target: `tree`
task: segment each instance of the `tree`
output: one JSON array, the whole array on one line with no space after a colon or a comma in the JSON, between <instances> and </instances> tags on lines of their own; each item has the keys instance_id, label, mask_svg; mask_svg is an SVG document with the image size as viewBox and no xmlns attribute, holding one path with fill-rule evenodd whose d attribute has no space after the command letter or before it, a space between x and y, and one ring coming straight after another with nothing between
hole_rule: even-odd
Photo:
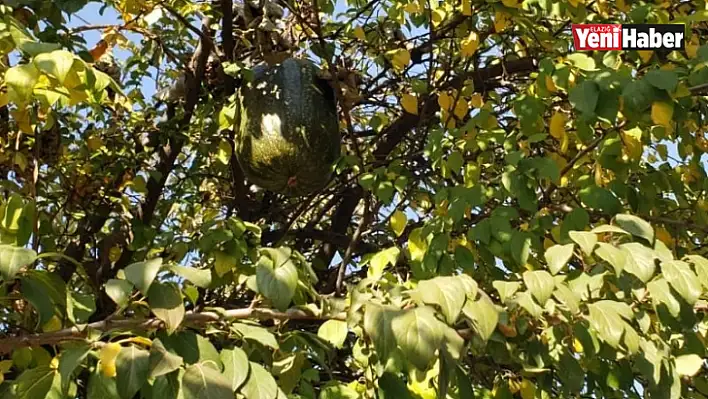
<instances>
[{"instance_id":1,"label":"tree","mask_svg":"<svg viewBox=\"0 0 708 399\"><path fill-rule=\"evenodd\" d=\"M708 14L705 1L509 0L238 1L62 0L11 0L1 5L0 180L0 373L2 398L428 398L707 397L708 215L706 163L708 121ZM232 151L238 128L237 93L258 63L277 63L288 57L311 58L337 95L343 148L330 184L306 197L289 198L249 184ZM669 53L645 51L574 52L570 23L590 23L683 23L686 30L686 49Z\"/></svg>"}]
</instances>

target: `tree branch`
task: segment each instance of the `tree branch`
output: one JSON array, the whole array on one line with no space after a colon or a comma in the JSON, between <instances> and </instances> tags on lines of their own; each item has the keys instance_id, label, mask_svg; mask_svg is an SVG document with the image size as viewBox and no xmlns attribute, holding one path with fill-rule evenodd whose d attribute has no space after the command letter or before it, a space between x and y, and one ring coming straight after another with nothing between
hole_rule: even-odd
<instances>
[{"instance_id":1,"label":"tree branch","mask_svg":"<svg viewBox=\"0 0 708 399\"><path fill-rule=\"evenodd\" d=\"M164 328L164 322L156 318L148 319L131 319L115 320L107 319L47 333L43 333L12 337L0 339L0 354L8 354L20 347L35 347L48 344L57 344L68 340L85 339L91 331L107 332L114 330L156 330ZM248 308L231 309L223 312L206 311L202 312L189 312L184 316L183 324L194 324L201 325L214 322L249 319L289 321L287 320L312 320L316 321L337 320L346 320L346 313L332 316L318 316L310 314L298 309L291 309L286 312L281 312L265 308Z\"/></svg>"},{"instance_id":2,"label":"tree branch","mask_svg":"<svg viewBox=\"0 0 708 399\"><path fill-rule=\"evenodd\" d=\"M147 226L151 224L157 206L164 190L166 182L174 167L175 162L184 145L185 141L180 132L188 128L198 101L208 59L212 45L211 39L207 41L201 40L194 54L195 66L193 75L187 73L187 91L183 117L175 125L174 131L170 132L169 142L162 149L163 155L156 168L160 175L158 180L151 175L147 185L146 201L141 206L142 223ZM107 278L112 278L118 270L125 268L131 261L135 251L124 250L114 268L107 272ZM202 22L203 36L210 36L210 20L207 16Z\"/></svg>"}]
</instances>

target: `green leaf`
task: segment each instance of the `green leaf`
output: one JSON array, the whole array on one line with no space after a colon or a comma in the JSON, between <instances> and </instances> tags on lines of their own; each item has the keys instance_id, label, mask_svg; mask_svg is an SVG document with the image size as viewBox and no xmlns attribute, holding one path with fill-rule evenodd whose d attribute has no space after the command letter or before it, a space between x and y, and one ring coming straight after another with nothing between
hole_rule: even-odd
<instances>
[{"instance_id":1,"label":"green leaf","mask_svg":"<svg viewBox=\"0 0 708 399\"><path fill-rule=\"evenodd\" d=\"M180 370L155 378L155 379L151 386L146 386L141 390L141 394L145 395L145 399L180 399L184 397L181 391L182 379L184 372L181 368Z\"/></svg>"},{"instance_id":2,"label":"green leaf","mask_svg":"<svg viewBox=\"0 0 708 399\"><path fill-rule=\"evenodd\" d=\"M123 399L132 399L135 395L145 383L147 381L149 369L149 359L150 355L148 351L138 348L134 345L122 347L116 359L116 384L119 395Z\"/></svg>"},{"instance_id":3,"label":"green leaf","mask_svg":"<svg viewBox=\"0 0 708 399\"><path fill-rule=\"evenodd\" d=\"M87 391L87 399L120 399L121 397L118 392L117 386L115 378L105 376L97 370L92 373L89 379Z\"/></svg>"},{"instance_id":4,"label":"green leaf","mask_svg":"<svg viewBox=\"0 0 708 399\"><path fill-rule=\"evenodd\" d=\"M603 225L596 227L591 230L592 233L600 234L601 233L613 233L629 235L630 233L624 230L619 227L611 225Z\"/></svg>"},{"instance_id":5,"label":"green leaf","mask_svg":"<svg viewBox=\"0 0 708 399\"><path fill-rule=\"evenodd\" d=\"M124 271L126 279L132 283L143 295L147 296L149 289L161 267L163 262L163 258L157 258L146 261L134 263L126 267Z\"/></svg>"},{"instance_id":6,"label":"green leaf","mask_svg":"<svg viewBox=\"0 0 708 399\"><path fill-rule=\"evenodd\" d=\"M523 273L523 279L529 291L538 302L543 306L552 295L555 287L555 282L551 274L542 270L535 271L527 271Z\"/></svg>"},{"instance_id":7,"label":"green leaf","mask_svg":"<svg viewBox=\"0 0 708 399\"><path fill-rule=\"evenodd\" d=\"M599 246L595 252L595 254L603 260L607 262L614 268L616 275L620 275L625 266L627 262L627 253L624 251L610 244L600 242Z\"/></svg>"},{"instance_id":8,"label":"green leaf","mask_svg":"<svg viewBox=\"0 0 708 399\"><path fill-rule=\"evenodd\" d=\"M651 225L644 220L634 215L621 214L616 216L615 222L624 230L635 236L646 239L649 243L653 243L654 239L654 231Z\"/></svg>"},{"instance_id":9,"label":"green leaf","mask_svg":"<svg viewBox=\"0 0 708 399\"><path fill-rule=\"evenodd\" d=\"M597 84L591 81L586 80L572 88L569 93L569 100L574 108L584 113L593 114L597 105L599 94L599 89Z\"/></svg>"},{"instance_id":10,"label":"green leaf","mask_svg":"<svg viewBox=\"0 0 708 399\"><path fill-rule=\"evenodd\" d=\"M26 370L19 376L15 382L16 386L16 392L14 398L21 399L30 399L45 398L52 387L54 379L57 374L56 371L48 366L41 366L35 368Z\"/></svg>"},{"instance_id":11,"label":"green leaf","mask_svg":"<svg viewBox=\"0 0 708 399\"><path fill-rule=\"evenodd\" d=\"M152 341L152 345L150 349L149 362L149 374L150 378L155 378L169 373L180 368L183 363L182 357L168 351L158 337Z\"/></svg>"},{"instance_id":12,"label":"green leaf","mask_svg":"<svg viewBox=\"0 0 708 399\"><path fill-rule=\"evenodd\" d=\"M386 372L378 379L379 393L379 398L384 399L413 399L406 385L396 374L390 372Z\"/></svg>"},{"instance_id":13,"label":"green leaf","mask_svg":"<svg viewBox=\"0 0 708 399\"><path fill-rule=\"evenodd\" d=\"M232 147L230 143L225 139L221 139L218 146L217 158L223 165L228 165L231 159L232 151Z\"/></svg>"},{"instance_id":14,"label":"green leaf","mask_svg":"<svg viewBox=\"0 0 708 399\"><path fill-rule=\"evenodd\" d=\"M589 314L588 319L594 330L598 332L599 336L605 341L613 347L618 348L624 331L625 323L623 319L627 320L631 320L632 316L632 312L628 305L624 303L607 300L602 300L597 302L588 304Z\"/></svg>"},{"instance_id":15,"label":"green leaf","mask_svg":"<svg viewBox=\"0 0 708 399\"><path fill-rule=\"evenodd\" d=\"M86 294L72 291L67 291L67 315L70 321L75 324L79 324L86 323L91 315L95 312L96 308L93 295Z\"/></svg>"},{"instance_id":16,"label":"green leaf","mask_svg":"<svg viewBox=\"0 0 708 399\"><path fill-rule=\"evenodd\" d=\"M560 357L558 372L558 376L563 383L563 389L576 394L580 392L583 387L585 380L585 376L586 374L579 362L567 349Z\"/></svg>"},{"instance_id":17,"label":"green leaf","mask_svg":"<svg viewBox=\"0 0 708 399\"><path fill-rule=\"evenodd\" d=\"M158 318L164 322L168 334L172 334L179 326L184 318L185 313L185 309L181 293L178 287L173 283L158 283L151 285L148 295L148 302L152 311Z\"/></svg>"},{"instance_id":18,"label":"green leaf","mask_svg":"<svg viewBox=\"0 0 708 399\"><path fill-rule=\"evenodd\" d=\"M542 314L544 309L536 303L537 302L533 299L533 295L528 291L517 294L514 300L517 304L527 311L531 316L535 318L539 318Z\"/></svg>"},{"instance_id":19,"label":"green leaf","mask_svg":"<svg viewBox=\"0 0 708 399\"><path fill-rule=\"evenodd\" d=\"M278 342L273 334L264 327L257 325L253 325L242 323L236 323L230 328L234 331L238 333L245 339L256 341L265 346L275 349L279 348Z\"/></svg>"},{"instance_id":20,"label":"green leaf","mask_svg":"<svg viewBox=\"0 0 708 399\"><path fill-rule=\"evenodd\" d=\"M328 320L319 327L318 332L318 336L322 338L331 343L334 347L338 348L342 348L347 336L348 330L347 324L345 321L333 320Z\"/></svg>"},{"instance_id":21,"label":"green leaf","mask_svg":"<svg viewBox=\"0 0 708 399\"><path fill-rule=\"evenodd\" d=\"M283 265L274 269L260 261L256 270L256 280L259 292L267 298L272 301L276 308L282 311L286 310L290 304L294 295L298 280L298 273L296 268L292 261L288 261Z\"/></svg>"},{"instance_id":22,"label":"green leaf","mask_svg":"<svg viewBox=\"0 0 708 399\"><path fill-rule=\"evenodd\" d=\"M368 275L373 278L377 278L381 276L383 272L388 265L395 265L397 261L400 254L400 250L396 247L390 247L375 254L370 260L369 265Z\"/></svg>"},{"instance_id":23,"label":"green leaf","mask_svg":"<svg viewBox=\"0 0 708 399\"><path fill-rule=\"evenodd\" d=\"M435 357L435 352L441 346L444 335L444 329L449 328L436 318L433 310L428 307L420 307L403 311L400 315L394 318L391 325L396 341L408 361L421 371L426 370Z\"/></svg>"},{"instance_id":24,"label":"green leaf","mask_svg":"<svg viewBox=\"0 0 708 399\"><path fill-rule=\"evenodd\" d=\"M22 104L26 103L30 99L34 87L38 81L40 74L39 70L33 64L23 64L9 68L5 74L5 79L8 89L8 96L10 100Z\"/></svg>"},{"instance_id":25,"label":"green leaf","mask_svg":"<svg viewBox=\"0 0 708 399\"><path fill-rule=\"evenodd\" d=\"M224 377L230 382L232 391L235 391L241 387L247 379L250 371L250 364L247 355L241 348L236 347L232 349L223 349L220 354L220 358L224 366Z\"/></svg>"},{"instance_id":26,"label":"green leaf","mask_svg":"<svg viewBox=\"0 0 708 399\"><path fill-rule=\"evenodd\" d=\"M506 302L513 297L514 294L518 291L521 286L521 282L494 281L492 284L493 286L499 293L501 301L505 303Z\"/></svg>"},{"instance_id":27,"label":"green leaf","mask_svg":"<svg viewBox=\"0 0 708 399\"><path fill-rule=\"evenodd\" d=\"M36 56L33 61L34 65L41 71L56 78L62 85L71 70L74 63L75 58L73 54L65 50L57 50L50 53L43 53Z\"/></svg>"},{"instance_id":28,"label":"green leaf","mask_svg":"<svg viewBox=\"0 0 708 399\"><path fill-rule=\"evenodd\" d=\"M665 279L662 278L652 281L647 284L647 288L652 298L653 304L658 309L660 305L664 305L671 315L675 317L679 316L681 305L671 292L668 282Z\"/></svg>"},{"instance_id":29,"label":"green leaf","mask_svg":"<svg viewBox=\"0 0 708 399\"><path fill-rule=\"evenodd\" d=\"M573 256L574 244L568 244L564 245L555 245L547 249L544 254L547 263L552 274L557 274L562 268L566 266L572 257Z\"/></svg>"},{"instance_id":30,"label":"green leaf","mask_svg":"<svg viewBox=\"0 0 708 399\"><path fill-rule=\"evenodd\" d=\"M464 304L467 297L475 298L477 293L477 283L470 277L466 275L454 276L437 277L432 279L420 281L416 290L422 301L427 304L438 305L449 324L454 324Z\"/></svg>"},{"instance_id":31,"label":"green leaf","mask_svg":"<svg viewBox=\"0 0 708 399\"><path fill-rule=\"evenodd\" d=\"M634 242L620 245L620 247L626 254L626 261L624 270L634 275L645 283L653 277L656 269L656 256L655 251L639 243Z\"/></svg>"},{"instance_id":32,"label":"green leaf","mask_svg":"<svg viewBox=\"0 0 708 399\"><path fill-rule=\"evenodd\" d=\"M184 399L233 399L234 395L232 390L230 381L224 377L221 373L209 367L205 367L200 364L194 364L187 367L183 376L182 385L184 395Z\"/></svg>"},{"instance_id":33,"label":"green leaf","mask_svg":"<svg viewBox=\"0 0 708 399\"><path fill-rule=\"evenodd\" d=\"M578 231L569 231L569 236L574 242L578 244L585 254L589 256L592 255L594 249L597 243L598 239L596 234L592 232Z\"/></svg>"},{"instance_id":34,"label":"green leaf","mask_svg":"<svg viewBox=\"0 0 708 399\"><path fill-rule=\"evenodd\" d=\"M246 399L274 399L277 397L279 390L277 385L272 375L261 365L250 361L250 374L246 383L243 387L240 392L244 395Z\"/></svg>"},{"instance_id":35,"label":"green leaf","mask_svg":"<svg viewBox=\"0 0 708 399\"><path fill-rule=\"evenodd\" d=\"M127 280L111 279L107 281L105 289L107 295L121 308L126 307L129 303L130 298L134 285Z\"/></svg>"},{"instance_id":36,"label":"green leaf","mask_svg":"<svg viewBox=\"0 0 708 399\"><path fill-rule=\"evenodd\" d=\"M675 90L678 84L678 76L676 72L669 70L655 69L648 72L647 73L644 78L653 86L659 89L666 90L672 92Z\"/></svg>"},{"instance_id":37,"label":"green leaf","mask_svg":"<svg viewBox=\"0 0 708 399\"><path fill-rule=\"evenodd\" d=\"M580 300L576 294L564 283L556 284L556 288L553 294L556 299L566 306L571 313L576 314L580 312Z\"/></svg>"},{"instance_id":38,"label":"green leaf","mask_svg":"<svg viewBox=\"0 0 708 399\"><path fill-rule=\"evenodd\" d=\"M697 274L705 289L708 289L708 259L702 256L698 255L690 255L685 258L689 261L694 264Z\"/></svg>"},{"instance_id":39,"label":"green leaf","mask_svg":"<svg viewBox=\"0 0 708 399\"><path fill-rule=\"evenodd\" d=\"M581 200L590 207L604 212L610 214L614 214L618 213L622 206L620 201L608 190L604 188L595 186L588 186L588 187L581 189L579 195ZM597 232L594 229L593 232Z\"/></svg>"},{"instance_id":40,"label":"green leaf","mask_svg":"<svg viewBox=\"0 0 708 399\"><path fill-rule=\"evenodd\" d=\"M44 325L56 314L63 311L66 307L66 286L62 279L57 275L46 271L31 271L21 278L21 291L23 296L29 301L39 314L40 318L40 324Z\"/></svg>"},{"instance_id":41,"label":"green leaf","mask_svg":"<svg viewBox=\"0 0 708 399\"><path fill-rule=\"evenodd\" d=\"M364 317L364 329L366 333L371 339L378 354L379 358L383 360L388 359L390 355L396 347L396 340L392 326L393 320L402 312L393 306L383 305L379 305L375 303L370 303L366 305Z\"/></svg>"},{"instance_id":42,"label":"green leaf","mask_svg":"<svg viewBox=\"0 0 708 399\"><path fill-rule=\"evenodd\" d=\"M5 281L13 280L21 268L31 265L37 258L37 253L32 250L24 248L7 245L0 245L0 273Z\"/></svg>"},{"instance_id":43,"label":"green leaf","mask_svg":"<svg viewBox=\"0 0 708 399\"><path fill-rule=\"evenodd\" d=\"M187 267L174 265L168 267L169 271L186 279L192 283L196 286L205 289L210 287L212 282L212 278L211 271L207 269L199 269L192 267Z\"/></svg>"},{"instance_id":44,"label":"green leaf","mask_svg":"<svg viewBox=\"0 0 708 399\"><path fill-rule=\"evenodd\" d=\"M234 268L238 264L238 260L236 257L229 254L223 251L218 250L214 251L215 265L214 264L215 270L218 276L223 276ZM208 279L210 279L209 284L211 284L211 274ZM202 288L208 288L208 284L207 287Z\"/></svg>"},{"instance_id":45,"label":"green leaf","mask_svg":"<svg viewBox=\"0 0 708 399\"><path fill-rule=\"evenodd\" d=\"M514 260L521 266L526 265L529 256L531 244L531 239L526 235L522 233L515 232L512 238L511 243L511 254Z\"/></svg>"},{"instance_id":46,"label":"green leaf","mask_svg":"<svg viewBox=\"0 0 708 399\"><path fill-rule=\"evenodd\" d=\"M472 321L475 329L482 340L487 341L496 329L499 317L499 313L496 307L486 295L482 295L476 302L468 301L463 308L464 315Z\"/></svg>"},{"instance_id":47,"label":"green leaf","mask_svg":"<svg viewBox=\"0 0 708 399\"><path fill-rule=\"evenodd\" d=\"M676 371L679 375L683 376L687 376L691 377L695 375L700 371L704 364L704 359L699 356L695 354L688 354L686 355L682 355L675 358L675 363Z\"/></svg>"},{"instance_id":48,"label":"green leaf","mask_svg":"<svg viewBox=\"0 0 708 399\"><path fill-rule=\"evenodd\" d=\"M59 360L59 366L58 370L61 377L61 382L62 390L64 393L68 389L70 381L72 381L73 374L77 367L81 365L92 348L88 345L83 345L73 348L68 348L61 352Z\"/></svg>"},{"instance_id":49,"label":"green leaf","mask_svg":"<svg viewBox=\"0 0 708 399\"><path fill-rule=\"evenodd\" d=\"M322 390L320 394L319 399L359 399L361 396L356 390L349 386L343 383L339 382L333 382L326 385Z\"/></svg>"},{"instance_id":50,"label":"green leaf","mask_svg":"<svg viewBox=\"0 0 708 399\"><path fill-rule=\"evenodd\" d=\"M686 262L673 260L675 261L662 262L661 267L663 276L669 283L686 301L689 305L694 305L702 293L701 284L697 276L691 269L690 265Z\"/></svg>"},{"instance_id":51,"label":"green leaf","mask_svg":"<svg viewBox=\"0 0 708 399\"><path fill-rule=\"evenodd\" d=\"M596 67L594 59L587 55L583 53L572 53L565 58L572 62L574 66L582 70L587 71L591 71L596 70Z\"/></svg>"}]
</instances>

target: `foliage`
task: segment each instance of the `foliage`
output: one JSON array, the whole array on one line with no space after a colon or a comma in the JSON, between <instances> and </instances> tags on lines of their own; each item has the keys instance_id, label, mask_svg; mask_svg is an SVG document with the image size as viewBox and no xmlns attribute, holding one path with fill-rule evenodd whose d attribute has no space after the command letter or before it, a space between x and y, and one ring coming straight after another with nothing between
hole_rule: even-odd
<instances>
[{"instance_id":1,"label":"foliage","mask_svg":"<svg viewBox=\"0 0 708 399\"><path fill-rule=\"evenodd\" d=\"M464 0L439 2L416 0L249 2L102 0L10 1L0 5L0 280L0 397L7 398L405 398L534 398L599 397L708 398L707 352L708 247L707 154L708 6L705 1ZM234 154L234 128L241 122L235 94L261 63L275 64L290 56L312 59L336 91L343 148L328 186L307 197L289 198L246 182ZM570 23L684 23L688 40L684 51L573 52Z\"/></svg>"}]
</instances>

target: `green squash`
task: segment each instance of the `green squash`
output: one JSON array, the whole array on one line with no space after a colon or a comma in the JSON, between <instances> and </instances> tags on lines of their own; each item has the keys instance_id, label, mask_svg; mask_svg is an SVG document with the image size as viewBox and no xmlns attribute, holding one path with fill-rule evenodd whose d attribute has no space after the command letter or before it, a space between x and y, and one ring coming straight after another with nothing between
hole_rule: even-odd
<instances>
[{"instance_id":1,"label":"green squash","mask_svg":"<svg viewBox=\"0 0 708 399\"><path fill-rule=\"evenodd\" d=\"M250 182L270 191L291 196L304 196L323 188L331 178L333 164L340 156L341 139L334 92L327 82L318 76L319 69L309 61L291 58L271 67L258 67L254 69L254 79L242 86L239 92L239 129L236 142L236 156L245 176Z\"/></svg>"}]
</instances>

